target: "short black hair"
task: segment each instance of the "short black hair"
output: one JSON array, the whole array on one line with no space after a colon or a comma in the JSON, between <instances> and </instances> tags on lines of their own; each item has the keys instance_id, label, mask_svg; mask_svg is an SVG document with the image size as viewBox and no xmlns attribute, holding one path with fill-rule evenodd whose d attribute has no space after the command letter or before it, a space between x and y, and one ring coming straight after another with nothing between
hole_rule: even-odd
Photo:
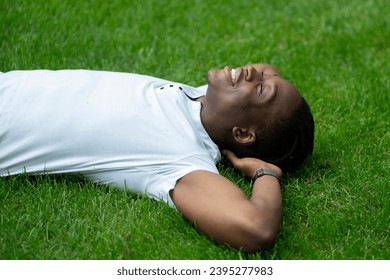
<instances>
[{"instance_id":1,"label":"short black hair","mask_svg":"<svg viewBox=\"0 0 390 280\"><path fill-rule=\"evenodd\" d=\"M291 171L299 167L313 150L314 142L314 120L309 106L305 99L302 96L302 102L290 116L281 116L275 119L260 130L257 134L257 140L251 148L254 156L279 167L285 172Z\"/></svg>"}]
</instances>

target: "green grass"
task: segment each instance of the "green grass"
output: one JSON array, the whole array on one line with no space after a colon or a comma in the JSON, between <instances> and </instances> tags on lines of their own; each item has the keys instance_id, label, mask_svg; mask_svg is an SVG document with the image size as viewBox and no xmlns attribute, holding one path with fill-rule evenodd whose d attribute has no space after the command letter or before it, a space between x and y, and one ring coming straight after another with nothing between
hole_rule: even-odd
<instances>
[{"instance_id":1,"label":"green grass","mask_svg":"<svg viewBox=\"0 0 390 280\"><path fill-rule=\"evenodd\" d=\"M226 1L161 1L153 0L131 1L47 1L0 0L0 71L46 68L50 69L79 68L134 72L156 76L197 86L205 83L207 69L228 65L237 66L253 62L265 62L275 65L283 75L297 86L311 105L316 124L315 152L300 171L283 178L283 221L275 247L259 254L247 254L216 243L201 234L175 211L164 204L123 191L93 185L79 178L64 176L49 176L29 177L25 175L0 179L0 259L390 259L389 242L390 220L389 190L390 148L389 140L390 82L390 29L388 16L390 8L386 0L360 0L330 1L324 0ZM220 165L220 171L249 192L250 184L228 166Z\"/></svg>"}]
</instances>

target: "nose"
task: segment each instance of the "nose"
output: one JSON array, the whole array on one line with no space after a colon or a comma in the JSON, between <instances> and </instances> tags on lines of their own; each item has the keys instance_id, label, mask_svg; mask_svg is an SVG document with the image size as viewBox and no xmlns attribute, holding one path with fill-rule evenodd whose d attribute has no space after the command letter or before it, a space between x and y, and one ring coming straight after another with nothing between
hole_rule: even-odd
<instances>
[{"instance_id":1,"label":"nose","mask_svg":"<svg viewBox=\"0 0 390 280\"><path fill-rule=\"evenodd\" d=\"M247 70L247 74L245 79L250 82L255 81L260 81L264 79L262 73L260 73L253 67L249 67L245 70Z\"/></svg>"}]
</instances>

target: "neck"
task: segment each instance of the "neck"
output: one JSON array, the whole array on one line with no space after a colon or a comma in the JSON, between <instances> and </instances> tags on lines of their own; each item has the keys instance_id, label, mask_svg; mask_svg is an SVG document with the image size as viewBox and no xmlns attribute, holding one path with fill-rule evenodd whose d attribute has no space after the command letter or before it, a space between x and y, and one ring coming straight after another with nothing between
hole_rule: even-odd
<instances>
[{"instance_id":1,"label":"neck","mask_svg":"<svg viewBox=\"0 0 390 280\"><path fill-rule=\"evenodd\" d=\"M207 133L213 142L218 146L220 150L224 149L228 149L232 146L230 142L233 140L230 133L226 132L230 130L227 130L221 129L221 127L218 127L218 124L214 122L208 122L207 119L203 118L201 113L201 122Z\"/></svg>"}]
</instances>

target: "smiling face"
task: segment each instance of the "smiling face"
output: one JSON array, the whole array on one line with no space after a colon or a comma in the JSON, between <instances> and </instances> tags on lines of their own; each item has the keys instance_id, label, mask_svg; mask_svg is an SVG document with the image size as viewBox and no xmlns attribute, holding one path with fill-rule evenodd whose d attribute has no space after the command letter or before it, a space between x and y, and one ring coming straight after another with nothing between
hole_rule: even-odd
<instances>
[{"instance_id":1,"label":"smiling face","mask_svg":"<svg viewBox=\"0 0 390 280\"><path fill-rule=\"evenodd\" d=\"M234 127L244 129L235 132L245 133L251 131L256 134L263 127L267 126L276 118L289 117L296 108L301 104L302 98L297 89L289 82L281 77L278 71L270 65L266 64L252 64L234 69L228 66L219 70L213 69L208 72L208 89L205 97L201 100L202 104L202 110L201 115L203 124L213 140L218 144L223 145L222 142L231 137L232 132L235 142L241 140L235 136ZM248 138L249 144L256 139ZM253 138L257 136L252 134Z\"/></svg>"}]
</instances>

